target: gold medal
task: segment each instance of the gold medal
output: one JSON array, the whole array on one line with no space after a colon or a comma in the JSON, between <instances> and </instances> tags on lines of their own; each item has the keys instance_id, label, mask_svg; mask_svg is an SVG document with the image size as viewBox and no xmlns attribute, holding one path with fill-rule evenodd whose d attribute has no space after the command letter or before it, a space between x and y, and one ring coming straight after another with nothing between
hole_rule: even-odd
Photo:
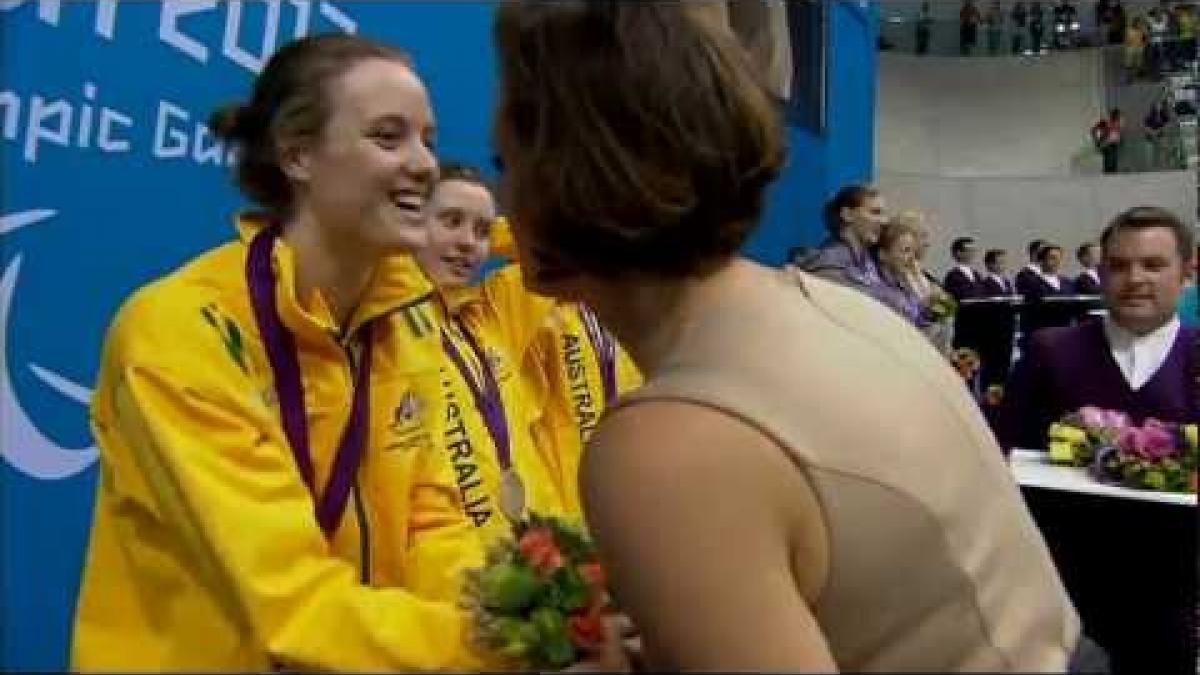
<instances>
[{"instance_id":1,"label":"gold medal","mask_svg":"<svg viewBox=\"0 0 1200 675\"><path fill-rule=\"evenodd\" d=\"M518 522L524 517L525 509L525 490L521 479L514 468L509 468L502 473L500 486L499 499L500 509L511 522Z\"/></svg>"}]
</instances>

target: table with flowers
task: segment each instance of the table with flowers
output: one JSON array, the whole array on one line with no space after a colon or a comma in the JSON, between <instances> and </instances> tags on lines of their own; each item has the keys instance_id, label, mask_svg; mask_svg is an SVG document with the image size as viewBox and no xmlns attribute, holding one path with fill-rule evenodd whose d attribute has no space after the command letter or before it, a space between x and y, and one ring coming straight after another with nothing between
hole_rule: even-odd
<instances>
[{"instance_id":1,"label":"table with flowers","mask_svg":"<svg viewBox=\"0 0 1200 675\"><path fill-rule=\"evenodd\" d=\"M1109 652L1114 673L1197 673L1196 632L1198 558L1195 479L1195 431L1177 426L1170 429L1177 453L1165 450L1157 428L1143 428L1088 411L1087 424L1079 413L1067 418L1050 430L1051 450L1014 450L1009 458L1013 475L1048 546L1088 635Z\"/></svg>"}]
</instances>

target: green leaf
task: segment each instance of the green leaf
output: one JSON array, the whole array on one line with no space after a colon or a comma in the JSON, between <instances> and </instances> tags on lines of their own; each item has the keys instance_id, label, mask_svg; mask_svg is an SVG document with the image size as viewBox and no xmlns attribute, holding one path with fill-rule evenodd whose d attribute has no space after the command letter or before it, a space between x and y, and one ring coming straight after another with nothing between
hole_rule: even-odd
<instances>
[{"instance_id":1,"label":"green leaf","mask_svg":"<svg viewBox=\"0 0 1200 675\"><path fill-rule=\"evenodd\" d=\"M554 573L552 580L561 591L559 608L567 613L583 608L588 602L590 595L590 589L585 579L573 565L568 565L561 568Z\"/></svg>"},{"instance_id":2,"label":"green leaf","mask_svg":"<svg viewBox=\"0 0 1200 675\"><path fill-rule=\"evenodd\" d=\"M506 613L516 613L528 607L538 591L539 583L533 571L523 564L504 563L485 569L478 582L484 606Z\"/></svg>"}]
</instances>

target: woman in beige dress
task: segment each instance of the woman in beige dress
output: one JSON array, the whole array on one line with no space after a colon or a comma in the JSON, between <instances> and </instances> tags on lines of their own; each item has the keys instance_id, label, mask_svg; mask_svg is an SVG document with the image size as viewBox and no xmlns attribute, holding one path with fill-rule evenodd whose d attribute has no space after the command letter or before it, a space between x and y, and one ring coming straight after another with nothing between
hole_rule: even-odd
<instances>
[{"instance_id":1,"label":"woman in beige dress","mask_svg":"<svg viewBox=\"0 0 1200 675\"><path fill-rule=\"evenodd\" d=\"M813 671L1067 671L1095 656L991 433L952 369L923 336L893 312L856 291L805 275L802 287L737 254L760 214L765 190L785 162L784 139L775 102L756 83L756 72L728 30L693 17L688 3L509 2L500 8L495 29L503 79L495 134L503 163L506 200L529 283L536 291L587 302L618 335L646 376L646 385L607 413L588 445L582 472L585 513L610 572L616 598L642 631L648 665L655 670Z\"/></svg>"}]
</instances>

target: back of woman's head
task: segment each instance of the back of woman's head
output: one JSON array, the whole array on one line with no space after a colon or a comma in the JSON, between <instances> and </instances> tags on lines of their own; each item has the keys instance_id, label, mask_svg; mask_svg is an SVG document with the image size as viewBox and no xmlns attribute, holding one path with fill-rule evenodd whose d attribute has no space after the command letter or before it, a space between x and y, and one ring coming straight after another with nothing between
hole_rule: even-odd
<instances>
[{"instance_id":1,"label":"back of woman's head","mask_svg":"<svg viewBox=\"0 0 1200 675\"><path fill-rule=\"evenodd\" d=\"M666 277L700 275L736 253L760 214L765 189L781 168L785 155L780 115L731 32L704 18L686 3L564 0L557 2L507 2L499 11L495 29L503 78L502 102L497 119L497 136L511 190L508 209L539 249L567 269L605 278L627 273Z\"/></svg>"},{"instance_id":2,"label":"back of woman's head","mask_svg":"<svg viewBox=\"0 0 1200 675\"><path fill-rule=\"evenodd\" d=\"M255 81L251 98L246 102L226 106L211 114L209 125L215 135L234 146L237 151L236 179L239 188L246 197L273 214L283 216L291 210L293 199L292 187L280 166L280 143L318 139L331 115L334 103L329 91L335 80L360 62L375 59L391 60L410 65L409 57L401 50L358 36L342 34L325 34L298 39L280 48L270 59Z\"/></svg>"}]
</instances>

